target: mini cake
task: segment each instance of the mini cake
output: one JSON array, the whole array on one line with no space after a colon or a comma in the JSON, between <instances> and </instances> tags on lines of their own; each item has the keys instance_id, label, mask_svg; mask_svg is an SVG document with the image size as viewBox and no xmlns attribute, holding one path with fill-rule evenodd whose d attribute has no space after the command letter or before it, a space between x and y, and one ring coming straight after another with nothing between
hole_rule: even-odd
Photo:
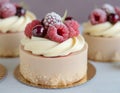
<instances>
[{"instance_id":1,"label":"mini cake","mask_svg":"<svg viewBox=\"0 0 120 93\"><path fill-rule=\"evenodd\" d=\"M120 38L120 8L118 7L114 7L108 4L104 4L102 8L100 8L93 10L91 14L90 15L89 19L91 19L88 22L84 23L84 29L83 34L85 38L85 39L87 42L89 47L88 52L88 56L90 60L100 61L105 62L113 62L120 61L120 42L119 44Z\"/></svg>"},{"instance_id":2,"label":"mini cake","mask_svg":"<svg viewBox=\"0 0 120 93\"><path fill-rule=\"evenodd\" d=\"M1 0L0 3L0 57L13 57L18 56L19 52L18 53L20 41L24 36L24 30L27 24L36 18L34 14L29 11L24 9L23 7L18 4L14 3L12 3L8 0Z\"/></svg>"},{"instance_id":3,"label":"mini cake","mask_svg":"<svg viewBox=\"0 0 120 93\"><path fill-rule=\"evenodd\" d=\"M25 30L25 33L26 37L21 41L20 52L20 72L23 77L34 84L47 85L52 86L56 86L56 88L60 85L66 86L73 83L83 79L86 76L87 72L87 53L88 47L83 38L79 33L79 23L70 17L68 17L60 18L62 17L54 12L50 13L48 13L43 20L39 21L35 21L28 24Z\"/></svg>"}]
</instances>

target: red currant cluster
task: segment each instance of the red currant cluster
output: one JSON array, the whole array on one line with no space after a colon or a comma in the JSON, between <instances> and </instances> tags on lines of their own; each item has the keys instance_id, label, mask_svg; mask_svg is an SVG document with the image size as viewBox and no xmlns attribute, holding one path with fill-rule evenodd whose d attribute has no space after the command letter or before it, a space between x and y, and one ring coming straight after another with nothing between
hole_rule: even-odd
<instances>
[{"instance_id":1,"label":"red currant cluster","mask_svg":"<svg viewBox=\"0 0 120 93\"><path fill-rule=\"evenodd\" d=\"M25 35L30 38L33 36L38 37L46 38L56 42L59 42L60 43L68 39L69 38L76 36L80 35L79 34L79 23L76 21L71 18L73 17L65 17L67 18L63 21L65 22L62 22L62 18L57 14L53 12L52 13L48 13L42 21L36 20L33 21L27 25L25 31Z\"/></svg>"},{"instance_id":2,"label":"red currant cluster","mask_svg":"<svg viewBox=\"0 0 120 93\"><path fill-rule=\"evenodd\" d=\"M103 23L107 21L112 22L110 23L114 24L120 20L120 7L114 7L108 4L104 4L102 8L95 9L91 12L90 16L90 20L93 25Z\"/></svg>"}]
</instances>

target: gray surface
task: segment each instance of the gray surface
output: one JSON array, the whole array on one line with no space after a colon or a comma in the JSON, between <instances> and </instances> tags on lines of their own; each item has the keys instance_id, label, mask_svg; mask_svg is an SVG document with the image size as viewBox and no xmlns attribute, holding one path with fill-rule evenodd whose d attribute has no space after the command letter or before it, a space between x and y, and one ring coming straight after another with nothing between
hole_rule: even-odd
<instances>
[{"instance_id":1,"label":"gray surface","mask_svg":"<svg viewBox=\"0 0 120 93\"><path fill-rule=\"evenodd\" d=\"M17 58L10 58L8 59L0 59L0 63L4 65L7 69L8 70L8 74L6 78L0 82L0 93L120 93L120 63L96 63L92 62L96 68L97 69L97 73L95 77L90 81L80 86L75 87L66 89L40 89L27 86L22 84L15 79L13 75L13 72L15 68L18 64L19 63L19 59Z\"/></svg>"}]
</instances>

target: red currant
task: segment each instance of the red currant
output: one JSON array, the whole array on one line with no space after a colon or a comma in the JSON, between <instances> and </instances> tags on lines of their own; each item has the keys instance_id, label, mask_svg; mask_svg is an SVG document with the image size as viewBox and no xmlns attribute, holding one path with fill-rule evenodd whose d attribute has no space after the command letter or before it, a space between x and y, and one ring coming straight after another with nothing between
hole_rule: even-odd
<instances>
[{"instance_id":1,"label":"red currant","mask_svg":"<svg viewBox=\"0 0 120 93\"><path fill-rule=\"evenodd\" d=\"M69 16L70 17L66 17L65 20L72 20L73 18Z\"/></svg>"},{"instance_id":2,"label":"red currant","mask_svg":"<svg viewBox=\"0 0 120 93\"><path fill-rule=\"evenodd\" d=\"M46 31L42 25L38 25L34 27L32 31L32 35L38 37L44 37L45 36L47 32Z\"/></svg>"},{"instance_id":3,"label":"red currant","mask_svg":"<svg viewBox=\"0 0 120 93\"><path fill-rule=\"evenodd\" d=\"M19 16L17 17L24 16L26 12L26 10L19 6L17 7L16 8L17 10L16 15Z\"/></svg>"},{"instance_id":4,"label":"red currant","mask_svg":"<svg viewBox=\"0 0 120 93\"><path fill-rule=\"evenodd\" d=\"M115 23L120 19L118 15L113 13L111 13L110 15L109 13L107 20L112 23L114 24Z\"/></svg>"}]
</instances>

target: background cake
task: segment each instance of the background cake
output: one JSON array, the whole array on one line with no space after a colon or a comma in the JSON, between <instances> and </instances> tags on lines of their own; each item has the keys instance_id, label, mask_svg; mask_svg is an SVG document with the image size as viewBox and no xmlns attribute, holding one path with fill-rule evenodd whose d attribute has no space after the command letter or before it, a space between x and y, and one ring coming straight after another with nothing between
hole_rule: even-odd
<instances>
[{"instance_id":1,"label":"background cake","mask_svg":"<svg viewBox=\"0 0 120 93\"><path fill-rule=\"evenodd\" d=\"M84 23L84 32L83 32L85 39L87 42L89 46L89 51L88 55L89 59L97 61L107 62L120 61L120 42L119 44L120 38L120 8L118 7L114 7L108 4L104 4L102 8L100 8L94 9L90 15L90 20L88 22Z\"/></svg>"},{"instance_id":2,"label":"background cake","mask_svg":"<svg viewBox=\"0 0 120 93\"><path fill-rule=\"evenodd\" d=\"M20 71L24 78L29 81L35 84L48 85L52 86L56 86L56 88L60 85L66 86L73 83L82 80L85 76L86 78L87 70L87 51L88 47L83 38L79 33L79 26L78 22L72 19L72 17L66 17L60 18L62 17L54 12L51 13L48 13L45 17L45 18L40 21L38 20L32 22L28 24L25 30L25 33L26 37L21 41L20 54Z\"/></svg>"},{"instance_id":3,"label":"background cake","mask_svg":"<svg viewBox=\"0 0 120 93\"><path fill-rule=\"evenodd\" d=\"M0 57L11 57L18 56L19 53L18 50L21 38L25 37L24 36L23 31L24 31L27 24L36 18L34 14L29 11L24 9L23 7L16 3L12 3L8 0L3 0L1 1L0 2Z\"/></svg>"}]
</instances>

